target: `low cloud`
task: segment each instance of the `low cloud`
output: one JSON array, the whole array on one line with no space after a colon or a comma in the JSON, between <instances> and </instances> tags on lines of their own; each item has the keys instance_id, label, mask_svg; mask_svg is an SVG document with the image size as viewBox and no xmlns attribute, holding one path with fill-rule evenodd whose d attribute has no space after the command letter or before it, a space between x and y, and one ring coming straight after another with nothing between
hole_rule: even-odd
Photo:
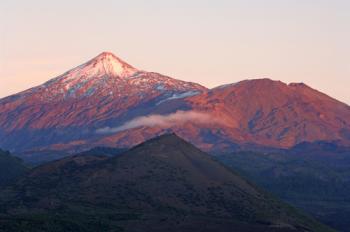
<instances>
[{"instance_id":1,"label":"low cloud","mask_svg":"<svg viewBox=\"0 0 350 232\"><path fill-rule=\"evenodd\" d=\"M97 133L102 134L111 133L115 133L126 130L141 127L152 127L156 126L165 127L169 127L181 124L188 122L193 122L197 123L206 124L217 122L210 114L194 111L179 111L166 115L155 115L157 114L145 116L135 118L129 121L118 127L107 127L96 130Z\"/></svg>"}]
</instances>

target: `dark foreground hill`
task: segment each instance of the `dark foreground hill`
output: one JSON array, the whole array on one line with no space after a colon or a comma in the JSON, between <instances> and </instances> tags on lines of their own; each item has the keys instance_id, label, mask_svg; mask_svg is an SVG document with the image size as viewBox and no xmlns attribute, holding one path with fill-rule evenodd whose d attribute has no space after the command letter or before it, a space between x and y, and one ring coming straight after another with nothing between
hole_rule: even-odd
<instances>
[{"instance_id":1,"label":"dark foreground hill","mask_svg":"<svg viewBox=\"0 0 350 232\"><path fill-rule=\"evenodd\" d=\"M283 200L307 212L320 221L332 227L344 232L350 232L350 149L338 146L328 143L319 143L317 144L304 144L298 145L295 149L288 151L290 154L251 152L238 152L216 156L221 162L237 171L242 175L251 180L263 188L268 190L279 197Z\"/></svg>"},{"instance_id":2,"label":"dark foreground hill","mask_svg":"<svg viewBox=\"0 0 350 232\"><path fill-rule=\"evenodd\" d=\"M13 156L8 152L0 149L0 189L5 186L13 182L19 177L27 171L27 168L22 162L19 158Z\"/></svg>"},{"instance_id":3,"label":"dark foreground hill","mask_svg":"<svg viewBox=\"0 0 350 232\"><path fill-rule=\"evenodd\" d=\"M204 153L175 135L171 134L152 139L120 155L113 157L90 155L73 156L49 163L36 168L26 177L7 190L0 192L1 213L0 220L0 231L170 231L325 231L333 231L293 209L268 195Z\"/></svg>"}]
</instances>

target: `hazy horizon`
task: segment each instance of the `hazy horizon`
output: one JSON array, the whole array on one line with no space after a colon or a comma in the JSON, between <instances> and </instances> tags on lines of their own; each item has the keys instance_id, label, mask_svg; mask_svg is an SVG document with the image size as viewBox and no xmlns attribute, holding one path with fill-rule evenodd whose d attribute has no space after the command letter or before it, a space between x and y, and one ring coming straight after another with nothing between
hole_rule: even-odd
<instances>
[{"instance_id":1,"label":"hazy horizon","mask_svg":"<svg viewBox=\"0 0 350 232\"><path fill-rule=\"evenodd\" d=\"M255 0L243 1L201 1L197 0L181 1L134 0L128 1L102 1L98 3L89 1L67 1L53 2L39 1L23 2L14 0L0 2L0 97L4 97L43 83L87 61L104 51L109 51L139 69L157 72L182 80L196 82L210 88L224 84L237 82L245 79L268 78L285 82L302 82L350 105L350 93L348 89L350 82L350 46L348 42L350 38L349 21L350 2L341 0L331 1L305 1L301 2L269 0L264 2Z\"/></svg>"}]
</instances>

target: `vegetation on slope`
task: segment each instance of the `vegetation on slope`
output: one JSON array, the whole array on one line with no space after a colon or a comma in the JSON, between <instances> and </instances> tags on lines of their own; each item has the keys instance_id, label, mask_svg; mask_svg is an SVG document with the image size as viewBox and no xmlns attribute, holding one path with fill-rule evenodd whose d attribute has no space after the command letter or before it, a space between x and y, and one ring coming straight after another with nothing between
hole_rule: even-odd
<instances>
[{"instance_id":1,"label":"vegetation on slope","mask_svg":"<svg viewBox=\"0 0 350 232\"><path fill-rule=\"evenodd\" d=\"M5 231L95 231L97 227L107 231L144 231L146 227L151 231L230 231L234 228L241 231L332 231L326 227L262 191L206 154L174 135L165 135L140 145L122 154L113 157L90 155L80 155L66 158L37 167L27 176L5 191L0 192L0 202L3 206L0 216L0 230Z\"/></svg>"},{"instance_id":2,"label":"vegetation on slope","mask_svg":"<svg viewBox=\"0 0 350 232\"><path fill-rule=\"evenodd\" d=\"M349 231L350 225L348 218L350 218L350 157L346 154L320 155L319 153L312 155L280 154L261 153L251 152L238 152L234 153L216 156L220 161L234 169L247 178L253 181L263 188L271 192L275 195L295 206L304 210L321 221L329 225L342 231Z\"/></svg>"}]
</instances>

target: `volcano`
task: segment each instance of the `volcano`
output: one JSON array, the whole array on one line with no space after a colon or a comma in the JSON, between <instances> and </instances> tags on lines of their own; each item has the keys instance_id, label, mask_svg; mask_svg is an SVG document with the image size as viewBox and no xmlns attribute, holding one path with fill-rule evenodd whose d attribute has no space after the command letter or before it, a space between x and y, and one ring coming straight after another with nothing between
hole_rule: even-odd
<instances>
[{"instance_id":1,"label":"volcano","mask_svg":"<svg viewBox=\"0 0 350 232\"><path fill-rule=\"evenodd\" d=\"M20 153L54 150L73 152L100 146L120 147L127 148L144 141L154 136L172 131L206 151L221 151L238 149L242 147L256 147L289 148L304 142L329 141L346 145L350 145L350 107L302 83L285 83L268 79L245 80L240 82L208 89L198 84L179 80L156 73L140 70L125 62L111 53L105 51L91 60L41 85L0 100L0 147Z\"/></svg>"}]
</instances>

